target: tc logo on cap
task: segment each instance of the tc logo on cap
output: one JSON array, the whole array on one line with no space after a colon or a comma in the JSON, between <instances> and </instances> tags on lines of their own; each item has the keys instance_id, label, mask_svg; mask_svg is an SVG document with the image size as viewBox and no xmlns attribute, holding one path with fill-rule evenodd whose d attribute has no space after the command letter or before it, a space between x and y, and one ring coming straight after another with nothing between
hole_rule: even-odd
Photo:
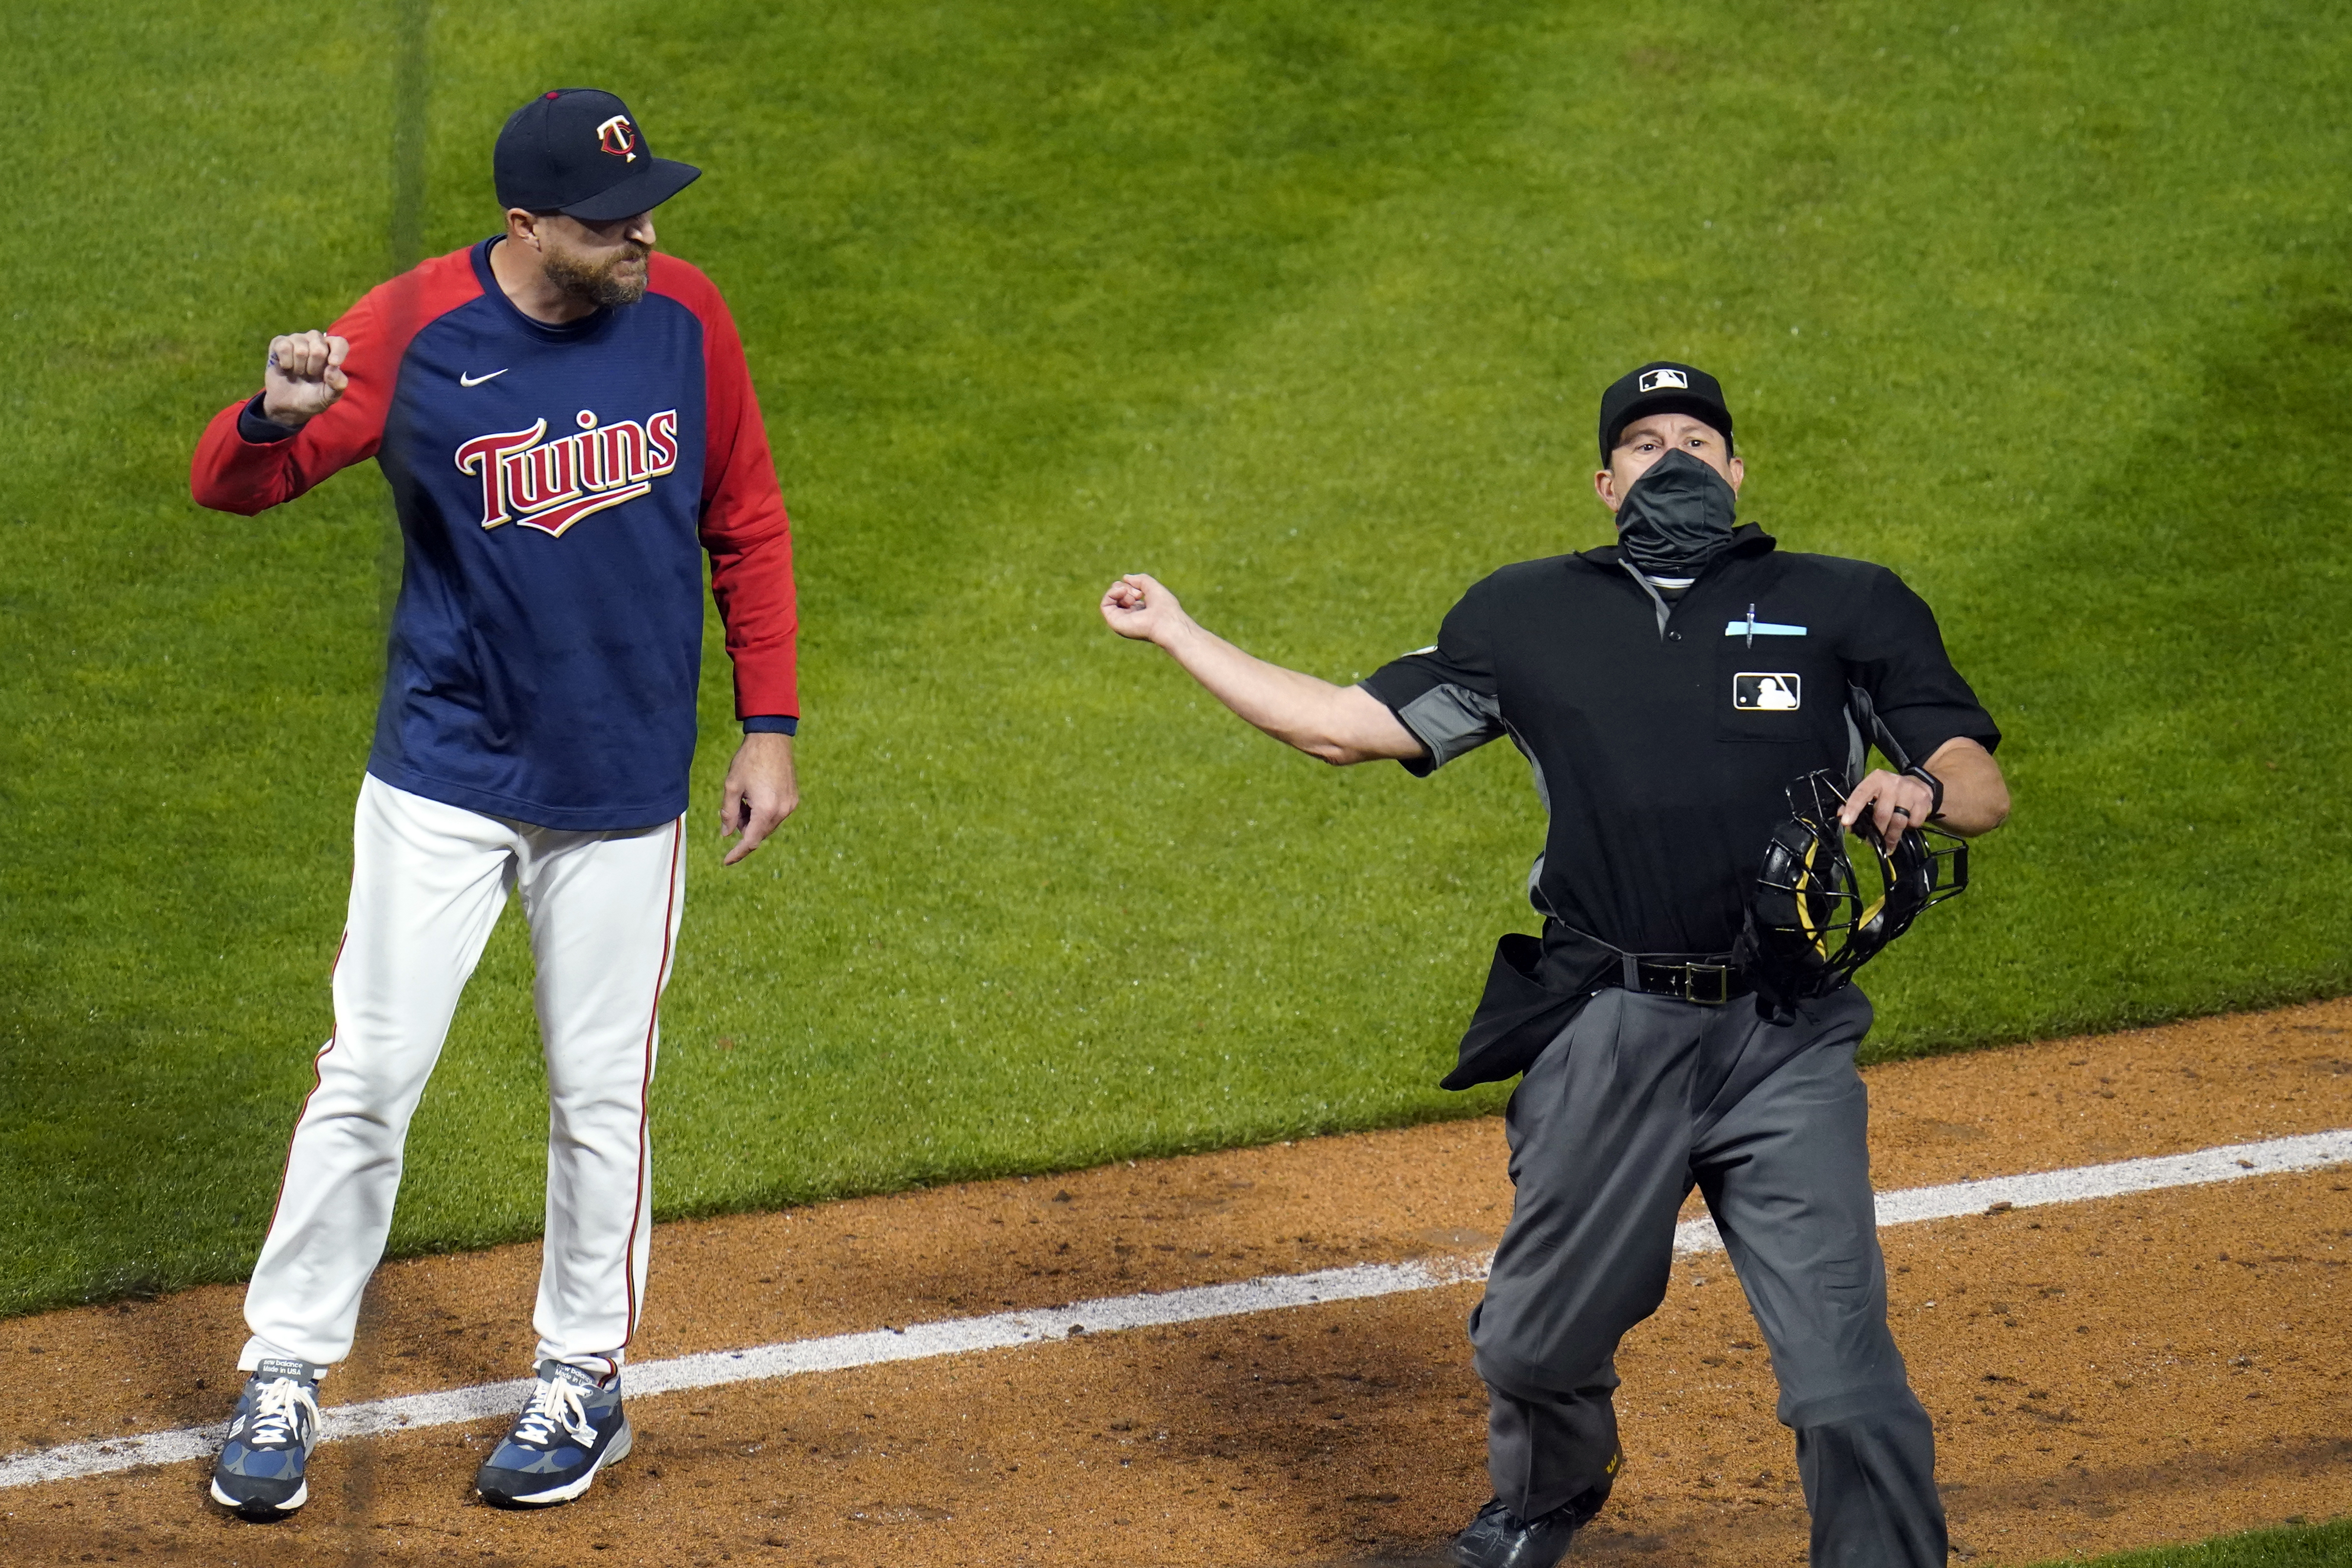
<instances>
[{"instance_id":1,"label":"tc logo on cap","mask_svg":"<svg viewBox=\"0 0 2352 1568\"><path fill-rule=\"evenodd\" d=\"M1640 378L1637 390L1641 393L1647 393L1661 390L1687 390L1689 386L1688 377L1681 371L1669 368L1662 368L1645 372Z\"/></svg>"},{"instance_id":2,"label":"tc logo on cap","mask_svg":"<svg viewBox=\"0 0 2352 1568\"><path fill-rule=\"evenodd\" d=\"M620 156L630 162L635 161L637 140L634 128L625 115L615 115L598 126L599 143L604 152L611 155Z\"/></svg>"}]
</instances>

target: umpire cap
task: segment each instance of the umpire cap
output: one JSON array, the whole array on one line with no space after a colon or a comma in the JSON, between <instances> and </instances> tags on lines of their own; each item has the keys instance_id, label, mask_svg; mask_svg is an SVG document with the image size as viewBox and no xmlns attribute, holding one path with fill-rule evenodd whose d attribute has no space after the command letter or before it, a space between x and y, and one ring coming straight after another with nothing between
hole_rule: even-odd
<instances>
[{"instance_id":1,"label":"umpire cap","mask_svg":"<svg viewBox=\"0 0 2352 1568\"><path fill-rule=\"evenodd\" d=\"M501 206L540 212L554 210L585 221L602 222L646 212L678 193L700 175L698 167L655 157L625 104L615 95L593 89L562 89L545 92L515 110L500 131L494 149L494 179Z\"/></svg>"},{"instance_id":2,"label":"umpire cap","mask_svg":"<svg viewBox=\"0 0 2352 1568\"><path fill-rule=\"evenodd\" d=\"M1600 462L1606 467L1624 427L1640 415L1662 412L1683 413L1702 419L1724 436L1727 455L1733 449L1733 422L1719 384L1714 377L1689 365L1668 361L1653 361L1636 369L1612 384L1601 395L1599 425Z\"/></svg>"}]
</instances>

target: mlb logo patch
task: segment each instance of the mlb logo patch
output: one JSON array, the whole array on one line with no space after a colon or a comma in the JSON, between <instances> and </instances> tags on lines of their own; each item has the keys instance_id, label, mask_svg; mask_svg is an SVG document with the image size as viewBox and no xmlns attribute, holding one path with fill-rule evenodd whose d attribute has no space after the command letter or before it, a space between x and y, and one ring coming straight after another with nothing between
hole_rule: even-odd
<instances>
[{"instance_id":1,"label":"mlb logo patch","mask_svg":"<svg viewBox=\"0 0 2352 1568\"><path fill-rule=\"evenodd\" d=\"M1739 711L1796 711L1801 707L1801 677L1794 673L1742 672L1734 674L1733 706Z\"/></svg>"},{"instance_id":2,"label":"mlb logo patch","mask_svg":"<svg viewBox=\"0 0 2352 1568\"><path fill-rule=\"evenodd\" d=\"M1648 393L1661 390L1688 390L1689 380L1684 371L1670 368L1661 368L1643 373L1638 383L1638 392Z\"/></svg>"}]
</instances>

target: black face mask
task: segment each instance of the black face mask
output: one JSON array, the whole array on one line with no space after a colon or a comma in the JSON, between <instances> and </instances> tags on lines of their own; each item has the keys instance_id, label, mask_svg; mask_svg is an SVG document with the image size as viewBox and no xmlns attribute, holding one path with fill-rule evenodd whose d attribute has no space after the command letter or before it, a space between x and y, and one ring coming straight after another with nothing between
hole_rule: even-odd
<instances>
[{"instance_id":1,"label":"black face mask","mask_svg":"<svg viewBox=\"0 0 2352 1568\"><path fill-rule=\"evenodd\" d=\"M1731 546L1737 498L1729 484L1713 468L1684 450L1669 452L1644 472L1627 491L1616 517L1622 552L1640 570L1652 577L1695 577Z\"/></svg>"}]
</instances>

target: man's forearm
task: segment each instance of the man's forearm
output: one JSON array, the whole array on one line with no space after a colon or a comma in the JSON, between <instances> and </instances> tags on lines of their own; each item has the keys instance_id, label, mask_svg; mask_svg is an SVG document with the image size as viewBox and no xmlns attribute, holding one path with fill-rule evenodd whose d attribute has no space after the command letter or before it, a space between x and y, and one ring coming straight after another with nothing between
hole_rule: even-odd
<instances>
[{"instance_id":1,"label":"man's forearm","mask_svg":"<svg viewBox=\"0 0 2352 1568\"><path fill-rule=\"evenodd\" d=\"M1214 696L1247 722L1286 743L1336 762L1328 711L1340 690L1328 682L1257 659L1187 619L1160 644L1167 653Z\"/></svg>"},{"instance_id":2,"label":"man's forearm","mask_svg":"<svg viewBox=\"0 0 2352 1568\"><path fill-rule=\"evenodd\" d=\"M1099 605L1106 622L1122 638L1149 641L1170 654L1209 692L1247 722L1289 745L1336 766L1378 758L1408 758L1423 755L1423 747L1385 706L1360 686L1343 687L1259 660L1202 629L1186 614L1173 593L1148 574L1126 574L1109 586Z\"/></svg>"},{"instance_id":3,"label":"man's forearm","mask_svg":"<svg viewBox=\"0 0 2352 1568\"><path fill-rule=\"evenodd\" d=\"M1216 698L1250 724L1288 745L1335 765L1419 755L1422 747L1384 706L1359 687L1345 687L1255 658L1187 619L1160 643L1164 650Z\"/></svg>"},{"instance_id":4,"label":"man's forearm","mask_svg":"<svg viewBox=\"0 0 2352 1568\"><path fill-rule=\"evenodd\" d=\"M2011 812L2010 794L1997 761L1981 745L1970 739L1957 738L1937 748L1924 766L1945 786L1938 826L1963 836L1976 836L2000 826Z\"/></svg>"}]
</instances>

